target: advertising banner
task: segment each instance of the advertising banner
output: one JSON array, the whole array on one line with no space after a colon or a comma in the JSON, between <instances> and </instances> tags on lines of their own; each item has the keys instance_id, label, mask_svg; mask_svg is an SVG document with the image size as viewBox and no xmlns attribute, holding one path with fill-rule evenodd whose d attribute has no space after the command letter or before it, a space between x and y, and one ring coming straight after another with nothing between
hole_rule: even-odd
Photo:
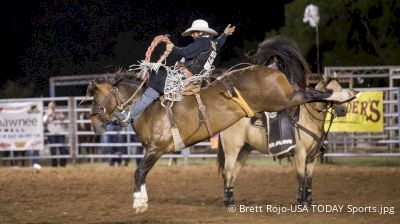
<instances>
[{"instance_id":1,"label":"advertising banner","mask_svg":"<svg viewBox=\"0 0 400 224\"><path fill-rule=\"evenodd\" d=\"M17 103L0 103L0 150L36 150L43 149L44 145L43 123L42 119L43 113L43 107L42 102L19 102Z\"/></svg>"},{"instance_id":2,"label":"advertising banner","mask_svg":"<svg viewBox=\"0 0 400 224\"><path fill-rule=\"evenodd\" d=\"M347 115L344 117L339 117L334 119L331 127L330 132L384 132L383 113L383 91L363 91L358 98L352 101L347 103ZM331 117L329 112L326 117L325 126L325 131L328 128Z\"/></svg>"}]
</instances>

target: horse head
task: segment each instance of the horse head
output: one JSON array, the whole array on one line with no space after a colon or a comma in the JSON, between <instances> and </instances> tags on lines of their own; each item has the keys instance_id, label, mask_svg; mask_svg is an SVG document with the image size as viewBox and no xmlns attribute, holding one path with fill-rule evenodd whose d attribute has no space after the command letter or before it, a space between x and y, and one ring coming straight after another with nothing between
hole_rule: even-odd
<instances>
[{"instance_id":1,"label":"horse head","mask_svg":"<svg viewBox=\"0 0 400 224\"><path fill-rule=\"evenodd\" d=\"M120 113L124 109L130 107L131 103L141 95L140 88L141 86L136 79L123 74L117 74L107 78L102 78L91 81L87 89L86 98L92 97L92 102L90 116L92 130L97 134L103 134L106 129L106 125L112 123L113 117L116 113Z\"/></svg>"},{"instance_id":2,"label":"horse head","mask_svg":"<svg viewBox=\"0 0 400 224\"><path fill-rule=\"evenodd\" d=\"M324 78L317 84L315 88L316 90L325 91L340 92L342 91L342 87L341 86L337 80L330 77L324 76ZM331 106L336 116L341 117L346 116L347 112L347 107L343 104L332 104Z\"/></svg>"}]
</instances>

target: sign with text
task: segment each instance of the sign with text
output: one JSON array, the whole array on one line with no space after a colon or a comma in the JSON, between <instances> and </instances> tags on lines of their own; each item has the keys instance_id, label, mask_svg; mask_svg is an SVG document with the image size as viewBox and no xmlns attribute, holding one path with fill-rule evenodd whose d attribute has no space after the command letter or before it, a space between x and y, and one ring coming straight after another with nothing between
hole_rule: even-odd
<instances>
[{"instance_id":1,"label":"sign with text","mask_svg":"<svg viewBox=\"0 0 400 224\"><path fill-rule=\"evenodd\" d=\"M347 103L347 115L344 117L338 117L334 119L332 125L330 129L331 132L384 132L383 115L383 91L361 91L359 97L352 101ZM328 113L326 117L325 126L325 130L327 130L331 119L330 113Z\"/></svg>"},{"instance_id":2,"label":"sign with text","mask_svg":"<svg viewBox=\"0 0 400 224\"><path fill-rule=\"evenodd\" d=\"M43 107L42 102L21 102L19 103L0 103L0 150L34 150L43 149L44 145L43 122L42 118L43 114Z\"/></svg>"}]
</instances>

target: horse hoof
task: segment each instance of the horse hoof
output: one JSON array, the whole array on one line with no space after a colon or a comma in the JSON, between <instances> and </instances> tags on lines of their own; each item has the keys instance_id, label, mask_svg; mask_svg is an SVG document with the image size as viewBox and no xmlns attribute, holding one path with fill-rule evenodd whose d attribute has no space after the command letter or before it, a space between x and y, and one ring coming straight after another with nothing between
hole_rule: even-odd
<instances>
[{"instance_id":1,"label":"horse hoof","mask_svg":"<svg viewBox=\"0 0 400 224\"><path fill-rule=\"evenodd\" d=\"M298 205L299 204L303 206L308 206L309 205L307 201L298 201Z\"/></svg>"},{"instance_id":2,"label":"horse hoof","mask_svg":"<svg viewBox=\"0 0 400 224\"><path fill-rule=\"evenodd\" d=\"M224 203L225 207L229 207L233 205L234 205L234 201L224 201Z\"/></svg>"},{"instance_id":3,"label":"horse hoof","mask_svg":"<svg viewBox=\"0 0 400 224\"><path fill-rule=\"evenodd\" d=\"M149 206L140 206L136 208L134 208L134 214L137 215L141 214L147 211L148 207Z\"/></svg>"}]
</instances>

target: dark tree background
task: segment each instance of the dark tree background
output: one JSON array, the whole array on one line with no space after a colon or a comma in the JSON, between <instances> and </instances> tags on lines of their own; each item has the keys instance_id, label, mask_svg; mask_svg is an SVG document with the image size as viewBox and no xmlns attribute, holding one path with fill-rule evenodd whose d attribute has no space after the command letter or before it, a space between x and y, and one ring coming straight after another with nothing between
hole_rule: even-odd
<instances>
[{"instance_id":1,"label":"dark tree background","mask_svg":"<svg viewBox=\"0 0 400 224\"><path fill-rule=\"evenodd\" d=\"M314 30L302 21L305 6L310 3L319 5L321 13L320 33L322 61L324 66L337 65L376 65L399 64L399 35L400 19L399 0L353 1L347 0L330 2L321 0L268 1L264 2L250 0L239 3L206 0L200 1L156 1L152 0L118 1L99 0L95 1L70 1L66 0L42 1L15 0L5 2L1 10L1 19L5 33L5 46L3 54L6 58L1 73L2 88L0 92L0 97L48 96L48 80L50 76L102 73L106 72L109 66L126 67L144 59L145 51L155 36L168 33L177 45L185 45L191 42L191 38L184 38L179 35L191 25L192 21L199 18L207 19L211 27L221 33L229 22L237 27L235 34L229 38L216 63L217 67L231 66L243 60L245 53L257 47L257 43L263 40L265 35L282 34L296 40L311 64L315 65L315 37ZM22 88L27 91L17 91Z\"/></svg>"},{"instance_id":2,"label":"dark tree background","mask_svg":"<svg viewBox=\"0 0 400 224\"><path fill-rule=\"evenodd\" d=\"M321 62L322 66L362 66L385 65L400 65L400 0L376 0L372 1L358 0L341 0L336 1L314 0L312 3L319 7L321 17L319 27L320 48ZM316 60L315 29L303 23L301 18L304 14L304 9L310 2L309 0L296 0L285 5L285 25L278 30L267 33L267 36L279 34L292 38L297 41L304 54L308 56L308 60L313 66L313 70L316 71Z\"/></svg>"}]
</instances>

